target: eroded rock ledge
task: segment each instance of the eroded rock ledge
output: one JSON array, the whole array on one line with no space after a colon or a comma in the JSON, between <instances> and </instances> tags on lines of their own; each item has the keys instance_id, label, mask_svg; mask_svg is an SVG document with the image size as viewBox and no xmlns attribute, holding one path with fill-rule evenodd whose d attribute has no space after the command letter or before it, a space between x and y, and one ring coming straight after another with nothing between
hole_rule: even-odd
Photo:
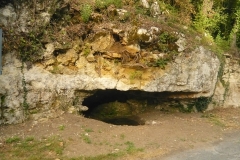
<instances>
[{"instance_id":1,"label":"eroded rock ledge","mask_svg":"<svg viewBox=\"0 0 240 160\"><path fill-rule=\"evenodd\" d=\"M211 97L215 89L220 63L215 54L200 45L196 47L187 45L189 36L183 34L177 31L166 31L161 27L161 23L151 23L142 19L142 24L133 26L126 23L121 23L117 20L113 22L100 22L107 16L101 13L93 13L92 18L100 16L102 20L92 24L88 24L80 23L65 27L60 27L52 36L49 32L41 41L44 45L42 56L29 68L27 63L22 64L16 57L16 52L4 53L3 62L4 60L3 73L0 78L1 116L0 123L14 123L21 122L25 117L26 112L24 110L23 103L25 99L29 106L28 110L35 119L51 117L57 116L67 110L77 111L85 109L82 103L85 98L91 95L97 90L115 89L121 91L129 91L134 90L153 93L167 92L169 98L182 99L193 99L203 97ZM26 8L21 13L20 20L21 24L20 31L28 33L31 27L27 28L30 23L28 16L31 12ZM1 10L2 22L6 26L4 19L16 20L16 14L12 6L10 5ZM42 14L36 15L38 19L38 25L50 23L51 15L48 11L51 7ZM116 19L119 19L120 12L124 11L111 6L107 10L108 14L113 12ZM128 12L127 7L124 13ZM56 41L51 41L52 37Z\"/></svg>"},{"instance_id":2,"label":"eroded rock ledge","mask_svg":"<svg viewBox=\"0 0 240 160\"><path fill-rule=\"evenodd\" d=\"M27 101L30 107L29 109L41 113L39 116L50 116L57 115L56 109L66 109L76 106L81 108L81 103L85 97L90 96L93 92L95 90L115 89L124 91L131 90L137 90L151 92L172 92L169 97L180 99L183 98L188 98L209 97L213 94L217 80L219 61L216 56L202 47L198 47L192 52L179 54L174 61L166 66L165 71L157 68L140 69L140 70L125 68L120 68L123 70L121 78L109 75L102 75L100 78L98 74L93 68L92 70L88 69L86 74L85 68L79 71L79 74L72 74L68 75L64 74L53 74L45 70L40 66L33 66L30 70L24 69L24 75L28 92L27 95ZM4 96L4 102L1 103L4 105L4 111L5 123L11 123L21 121L23 118L23 109L21 105L23 101L22 83L21 62L14 58L14 54L7 54L4 58L6 62L4 68L0 81L0 94ZM136 72L141 72L141 77L131 78L130 75ZM74 104L74 99L76 102L76 98L78 102Z\"/></svg>"}]
</instances>

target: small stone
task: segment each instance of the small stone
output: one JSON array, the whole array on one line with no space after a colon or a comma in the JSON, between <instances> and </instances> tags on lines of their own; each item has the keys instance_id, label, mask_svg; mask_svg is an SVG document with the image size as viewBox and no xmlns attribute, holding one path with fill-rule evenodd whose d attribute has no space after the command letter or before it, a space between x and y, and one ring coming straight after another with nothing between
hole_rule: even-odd
<instances>
[{"instance_id":1,"label":"small stone","mask_svg":"<svg viewBox=\"0 0 240 160\"><path fill-rule=\"evenodd\" d=\"M96 60L93 54L89 54L86 58L88 62L95 62Z\"/></svg>"},{"instance_id":2,"label":"small stone","mask_svg":"<svg viewBox=\"0 0 240 160\"><path fill-rule=\"evenodd\" d=\"M50 146L51 144L52 143L48 143L44 146Z\"/></svg>"},{"instance_id":3,"label":"small stone","mask_svg":"<svg viewBox=\"0 0 240 160\"><path fill-rule=\"evenodd\" d=\"M185 50L186 44L186 39L181 37L177 40L178 41L174 43L178 46L178 52L181 52Z\"/></svg>"},{"instance_id":4,"label":"small stone","mask_svg":"<svg viewBox=\"0 0 240 160\"><path fill-rule=\"evenodd\" d=\"M149 8L150 7L148 1L146 0L141 0L140 2L143 7L145 8Z\"/></svg>"},{"instance_id":5,"label":"small stone","mask_svg":"<svg viewBox=\"0 0 240 160\"><path fill-rule=\"evenodd\" d=\"M161 14L161 13L158 2L156 0L151 6L150 11L152 16L155 17L156 17Z\"/></svg>"},{"instance_id":6,"label":"small stone","mask_svg":"<svg viewBox=\"0 0 240 160\"><path fill-rule=\"evenodd\" d=\"M59 146L63 147L62 146L65 144L63 142L59 142Z\"/></svg>"},{"instance_id":7,"label":"small stone","mask_svg":"<svg viewBox=\"0 0 240 160\"><path fill-rule=\"evenodd\" d=\"M132 44L134 45L130 45L125 47L126 51L134 55L139 52L140 52L140 46L137 44Z\"/></svg>"},{"instance_id":8,"label":"small stone","mask_svg":"<svg viewBox=\"0 0 240 160\"><path fill-rule=\"evenodd\" d=\"M152 121L152 125L156 124L157 122L156 121Z\"/></svg>"}]
</instances>

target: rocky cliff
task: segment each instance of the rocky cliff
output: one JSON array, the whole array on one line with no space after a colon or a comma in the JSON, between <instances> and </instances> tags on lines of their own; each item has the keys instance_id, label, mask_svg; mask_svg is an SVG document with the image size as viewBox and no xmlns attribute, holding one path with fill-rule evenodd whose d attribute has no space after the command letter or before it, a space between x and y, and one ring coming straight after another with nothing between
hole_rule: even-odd
<instances>
[{"instance_id":1,"label":"rocky cliff","mask_svg":"<svg viewBox=\"0 0 240 160\"><path fill-rule=\"evenodd\" d=\"M14 46L3 55L3 75L0 75L1 123L15 123L24 120L27 114L37 118L57 116L64 110L79 111L87 109L82 103L84 99L99 90L112 89L122 91L128 91L135 90L150 93L168 93L167 97L175 99L195 99L203 97L209 98L214 95L215 103L212 107L223 106L239 106L239 90L237 78L239 74L238 64L231 65L230 61L224 71L224 81L229 84L227 97L225 88L217 87L222 84L218 79L220 62L215 53L200 43L202 39L199 35L193 35L186 26L166 27L167 15L157 10L151 10L150 18L134 13L130 4L118 8L115 4L102 9L96 7L90 16L90 22L84 22L83 13L79 11L79 6L85 6L79 2L51 2L56 4L47 5L46 3L36 3L34 12L30 6L24 4L20 12L12 4L8 4L0 9L1 26L11 28L18 24L18 30L14 33L25 34L21 40L25 43L18 43L21 47L16 50ZM26 55L33 59L24 59L23 54L19 54L21 48L25 54L33 50L36 56ZM41 30L33 30L33 23L35 28L46 27ZM148 10L148 6L139 3ZM35 21L31 22L34 15ZM131 21L133 15L135 16Z\"/></svg>"}]
</instances>

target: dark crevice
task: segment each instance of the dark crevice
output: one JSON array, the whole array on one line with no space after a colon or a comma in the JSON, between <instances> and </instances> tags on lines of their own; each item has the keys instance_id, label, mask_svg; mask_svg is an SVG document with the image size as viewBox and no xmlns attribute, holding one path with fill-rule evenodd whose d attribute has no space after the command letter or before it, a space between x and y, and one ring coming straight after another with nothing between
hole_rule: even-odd
<instances>
[{"instance_id":1,"label":"dark crevice","mask_svg":"<svg viewBox=\"0 0 240 160\"><path fill-rule=\"evenodd\" d=\"M113 39L114 37L115 42L119 42L121 39L119 35L117 34L113 34Z\"/></svg>"},{"instance_id":2,"label":"dark crevice","mask_svg":"<svg viewBox=\"0 0 240 160\"><path fill-rule=\"evenodd\" d=\"M115 117L111 115L110 114L111 119L107 114L106 117L108 118L101 118L104 116L103 113L109 113L109 111L105 112L102 112L101 109L106 109L108 106L107 107L103 107L102 106L106 104L110 104L109 106L113 106L114 104L118 105L123 106L123 111L125 106L125 105L130 104L127 102L132 100L140 102L139 103L140 106L142 101L148 105L151 105L159 103L160 101L164 101L167 97L168 93L147 92L141 91L122 91L111 89L109 90L96 90L93 95L89 96L83 100L82 105L86 106L90 109L89 110L83 113L85 117L90 118L96 119L109 123L117 125L130 125L134 126L138 125L142 125L145 123L138 116L137 114L131 114L134 113L134 109L131 108L132 113L128 115L127 114L121 115L117 113L111 113L118 115ZM99 109L99 106L101 107L103 108ZM99 114L99 118L98 116L97 114Z\"/></svg>"}]
</instances>

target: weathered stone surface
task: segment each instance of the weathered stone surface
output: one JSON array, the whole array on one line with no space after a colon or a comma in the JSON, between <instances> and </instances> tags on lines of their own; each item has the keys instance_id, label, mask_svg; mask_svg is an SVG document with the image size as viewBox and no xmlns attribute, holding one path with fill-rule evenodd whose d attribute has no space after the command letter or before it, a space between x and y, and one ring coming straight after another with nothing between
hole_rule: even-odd
<instances>
[{"instance_id":1,"label":"weathered stone surface","mask_svg":"<svg viewBox=\"0 0 240 160\"><path fill-rule=\"evenodd\" d=\"M122 57L121 54L113 52L111 53L112 52L107 52L103 54L103 57L116 59L117 58L121 58Z\"/></svg>"},{"instance_id":2,"label":"weathered stone surface","mask_svg":"<svg viewBox=\"0 0 240 160\"><path fill-rule=\"evenodd\" d=\"M24 70L24 74L27 86L28 93L27 96L27 100L31 108L41 108L46 111L53 107L62 108L66 108L71 107L75 96L74 93L77 90L115 89L122 90L139 90L151 92L162 92L166 91L171 92L193 92L193 97L210 96L213 94L215 87L219 65L219 61L210 51L206 50L202 47L198 47L195 51L188 53L190 57L186 57L184 54L180 54L172 64L168 66L164 72L153 72L151 71L143 73L139 72L141 77L131 81L129 78L134 72L130 71L128 77L125 73L125 78L118 78L109 74L105 76L103 74L100 78L96 71L87 64L78 72L82 74L67 75L53 74L40 67L36 66L29 70ZM5 115L9 118L6 124L21 120L21 103L23 102L22 75L19 66L21 63L14 58L14 56L10 54L4 57L6 62L3 68L3 74L0 79L0 94L6 96L6 103L9 109L13 109L15 110L13 115ZM233 77L231 83L233 82L231 88L235 90L239 88L238 79ZM77 57L71 55L70 58L65 57L66 61L60 61L63 63L69 63L73 56L74 62ZM237 94L234 92L231 97L236 100L233 101L235 106L238 102ZM146 77L155 77L153 78L144 78L146 74ZM73 55L77 55L73 51Z\"/></svg>"},{"instance_id":3,"label":"weathered stone surface","mask_svg":"<svg viewBox=\"0 0 240 160\"><path fill-rule=\"evenodd\" d=\"M200 46L193 51L185 52L185 39L177 42L180 52L172 62L168 62L164 70L159 67L149 67L146 63L155 63L161 58L163 59L169 53L163 53L150 43L158 44L160 31L159 27L144 26L140 28L136 27L130 28L119 27L109 22L101 25L96 25L89 33L84 31L86 38L70 41L67 29L63 27L59 32L59 37L53 42L47 44L42 60L32 66L29 71L25 66L21 72L22 63L16 57L15 53L7 53L3 56L4 60L3 69L3 75L0 75L0 96L2 100L0 104L4 106L4 116L0 118L1 123L14 123L22 121L24 117L23 105L24 95L23 87L26 82L27 95L26 99L29 106L29 112L33 112L35 119L56 116L63 113L55 110L75 112L87 109L82 105L83 99L89 95L87 91L111 89L115 89L123 91L134 90L138 90L150 92L167 92L176 93L173 98L186 98L211 97L214 91L219 67L219 61L213 53ZM233 99L225 99L221 97L226 93L219 89L219 94L222 100L230 106L239 105L239 101L237 97L239 94L239 80L238 82L239 69L234 65L225 73L231 73L228 80L231 84L229 94ZM19 29L26 31L27 18L28 12L23 9L22 18L23 24ZM48 23L50 15L42 14L43 19L41 23ZM113 16L117 15L115 7L111 8L107 11L112 11ZM14 19L14 13L4 14L3 15ZM155 16L158 15L160 11L151 13ZM0 16L4 12L0 9ZM1 23L5 23L3 17ZM131 42L128 38L132 38Z\"/></svg>"},{"instance_id":4,"label":"weathered stone surface","mask_svg":"<svg viewBox=\"0 0 240 160\"><path fill-rule=\"evenodd\" d=\"M137 44L132 44L134 45L129 45L125 47L126 51L132 55L132 56L137 55L135 54L140 52L140 46Z\"/></svg>"},{"instance_id":5,"label":"weathered stone surface","mask_svg":"<svg viewBox=\"0 0 240 160\"><path fill-rule=\"evenodd\" d=\"M74 49L71 49L67 51L66 54L61 54L57 56L57 61L62 64L65 65L71 65L75 64L76 60L78 59L78 55Z\"/></svg>"},{"instance_id":6,"label":"weathered stone surface","mask_svg":"<svg viewBox=\"0 0 240 160\"><path fill-rule=\"evenodd\" d=\"M0 23L6 26L10 24L7 24L11 21L14 21L12 22L16 21L17 16L12 5L8 5L2 9L0 9Z\"/></svg>"},{"instance_id":7,"label":"weathered stone surface","mask_svg":"<svg viewBox=\"0 0 240 160\"><path fill-rule=\"evenodd\" d=\"M143 7L145 8L149 8L150 7L148 1L146 0L141 0L140 2Z\"/></svg>"},{"instance_id":8,"label":"weathered stone surface","mask_svg":"<svg viewBox=\"0 0 240 160\"><path fill-rule=\"evenodd\" d=\"M89 54L86 58L88 62L95 62L96 60L93 54Z\"/></svg>"},{"instance_id":9,"label":"weathered stone surface","mask_svg":"<svg viewBox=\"0 0 240 160\"><path fill-rule=\"evenodd\" d=\"M94 40L91 44L92 49L95 51L102 51L109 48L113 45L114 41L113 37L112 36L109 32L100 32L102 33L97 33L94 38Z\"/></svg>"},{"instance_id":10,"label":"weathered stone surface","mask_svg":"<svg viewBox=\"0 0 240 160\"><path fill-rule=\"evenodd\" d=\"M156 1L152 3L150 9L151 15L154 17L156 17L161 14L161 11L159 5L157 1Z\"/></svg>"},{"instance_id":11,"label":"weathered stone surface","mask_svg":"<svg viewBox=\"0 0 240 160\"><path fill-rule=\"evenodd\" d=\"M175 61L168 70L163 76L159 76L155 75L156 78L143 87L144 90L154 92L154 91L159 92L165 91L176 92L196 92L203 96L209 96L213 94L215 86L217 79L219 65L219 61L216 57L212 57L212 53L206 50L201 46L194 51L190 53L187 59L184 54L177 57Z\"/></svg>"},{"instance_id":12,"label":"weathered stone surface","mask_svg":"<svg viewBox=\"0 0 240 160\"><path fill-rule=\"evenodd\" d=\"M186 44L186 39L182 37L181 37L176 41L178 42L175 42L178 47L178 52L181 52L185 50Z\"/></svg>"},{"instance_id":13,"label":"weathered stone surface","mask_svg":"<svg viewBox=\"0 0 240 160\"><path fill-rule=\"evenodd\" d=\"M43 56L45 60L51 59L53 57L53 53L55 49L54 44L50 43L45 45L46 49Z\"/></svg>"},{"instance_id":14,"label":"weathered stone surface","mask_svg":"<svg viewBox=\"0 0 240 160\"><path fill-rule=\"evenodd\" d=\"M239 80L240 74L240 67L238 61L239 60L235 60L230 57L227 57L226 59L226 63L224 68L223 80L224 84L222 84L219 80L218 82L215 91L210 109L222 106L220 107L240 107L240 78Z\"/></svg>"}]
</instances>

